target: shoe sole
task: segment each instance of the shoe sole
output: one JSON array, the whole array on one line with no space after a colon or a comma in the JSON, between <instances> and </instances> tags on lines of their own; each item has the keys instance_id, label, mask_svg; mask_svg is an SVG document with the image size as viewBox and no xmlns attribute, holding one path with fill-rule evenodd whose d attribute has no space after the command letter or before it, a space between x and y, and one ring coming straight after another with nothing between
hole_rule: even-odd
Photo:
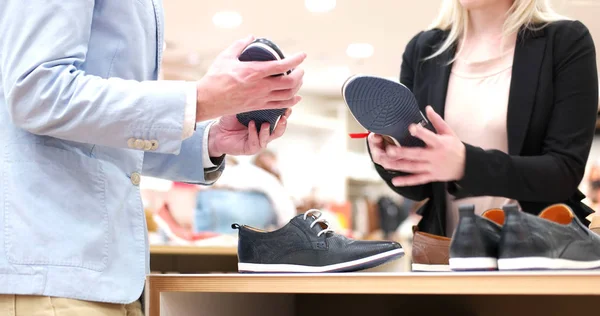
<instances>
[{"instance_id":1,"label":"shoe sole","mask_svg":"<svg viewBox=\"0 0 600 316\"><path fill-rule=\"evenodd\" d=\"M498 266L499 270L591 270L600 269L600 260L592 261L577 261L565 259L557 259L541 257L522 257L520 258L512 258L498 259Z\"/></svg>"},{"instance_id":2,"label":"shoe sole","mask_svg":"<svg viewBox=\"0 0 600 316\"><path fill-rule=\"evenodd\" d=\"M270 264L238 263L238 271L241 273L314 273L337 272L352 272L372 268L383 264L389 261L402 257L404 254L404 249L396 249L361 259L325 266L311 266L287 264Z\"/></svg>"},{"instance_id":3,"label":"shoe sole","mask_svg":"<svg viewBox=\"0 0 600 316\"><path fill-rule=\"evenodd\" d=\"M452 271L481 271L496 270L498 267L498 261L496 258L486 257L474 257L470 258L449 258L449 265Z\"/></svg>"},{"instance_id":4,"label":"shoe sole","mask_svg":"<svg viewBox=\"0 0 600 316\"><path fill-rule=\"evenodd\" d=\"M412 271L415 272L447 272L451 271L450 267L449 265L437 264L419 264L413 263L412 266Z\"/></svg>"},{"instance_id":5,"label":"shoe sole","mask_svg":"<svg viewBox=\"0 0 600 316\"><path fill-rule=\"evenodd\" d=\"M263 123L270 123L270 133L274 133L273 132L282 115L285 113L286 109L275 109L251 111L237 114L237 118L240 123L247 127L251 121L255 122L257 130L259 133ZM240 56L240 61L265 61L280 60L284 58L281 52L262 42L254 42L246 47ZM284 74L276 75L274 76L279 76ZM252 52L248 50L253 49ZM286 73L289 74L291 70Z\"/></svg>"},{"instance_id":6,"label":"shoe sole","mask_svg":"<svg viewBox=\"0 0 600 316\"><path fill-rule=\"evenodd\" d=\"M420 124L424 126L428 126L428 121L419 110L416 98L408 88L402 84L391 80L374 76L354 75L346 80L342 87L343 98L353 117L362 127L371 132L382 135L388 143L409 147L423 147L424 143L420 139L410 136L408 128L412 123Z\"/></svg>"}]
</instances>

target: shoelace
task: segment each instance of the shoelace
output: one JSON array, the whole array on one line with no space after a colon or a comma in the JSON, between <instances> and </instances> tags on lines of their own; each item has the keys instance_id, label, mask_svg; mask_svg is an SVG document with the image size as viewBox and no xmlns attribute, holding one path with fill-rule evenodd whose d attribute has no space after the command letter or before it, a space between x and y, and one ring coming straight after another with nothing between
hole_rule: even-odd
<instances>
[{"instance_id":1,"label":"shoelace","mask_svg":"<svg viewBox=\"0 0 600 316\"><path fill-rule=\"evenodd\" d=\"M310 228L313 228L317 223L321 223L327 226L326 227L326 228L320 231L317 235L319 237L323 234L327 233L328 232L334 232L333 230L329 228L330 226L328 222L325 218L321 218L322 214L323 213L319 210L315 209L310 209L304 213L304 220L306 220L310 214L315 214L314 218L315 218L313 222L311 223Z\"/></svg>"}]
</instances>

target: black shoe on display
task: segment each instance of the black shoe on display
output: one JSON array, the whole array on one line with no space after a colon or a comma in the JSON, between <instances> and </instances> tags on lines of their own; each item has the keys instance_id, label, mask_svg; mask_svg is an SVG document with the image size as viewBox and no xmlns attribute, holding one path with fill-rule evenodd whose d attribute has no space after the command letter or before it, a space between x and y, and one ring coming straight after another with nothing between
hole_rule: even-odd
<instances>
[{"instance_id":1,"label":"black shoe on display","mask_svg":"<svg viewBox=\"0 0 600 316\"><path fill-rule=\"evenodd\" d=\"M499 248L498 266L500 270L575 270L600 269L600 236L595 234L582 224L574 214L570 207L564 204L556 204L546 208L537 216L513 209L504 211L506 217Z\"/></svg>"},{"instance_id":2,"label":"black shoe on display","mask_svg":"<svg viewBox=\"0 0 600 316\"><path fill-rule=\"evenodd\" d=\"M459 223L452 237L450 245L450 257L449 261L450 269L454 271L468 271L497 270L497 265L498 247L501 235L502 224L504 220L504 211L501 209L491 209L487 211L480 216L475 214L475 209L474 205L464 205L459 207ZM504 207L509 208L514 206Z\"/></svg>"},{"instance_id":3,"label":"black shoe on display","mask_svg":"<svg viewBox=\"0 0 600 316\"><path fill-rule=\"evenodd\" d=\"M285 58L283 53L274 43L267 39L263 38L258 38L245 48L238 58L241 61L247 62L250 61L265 61L280 60ZM285 108L281 109L259 110L237 114L238 121L247 127L251 121L255 122L257 129L259 132L263 123L270 123L270 133L272 133L275 128L277 123L286 110ZM290 69L286 74L292 73ZM280 76L285 74L274 75L276 76Z\"/></svg>"},{"instance_id":4,"label":"black shoe on display","mask_svg":"<svg viewBox=\"0 0 600 316\"><path fill-rule=\"evenodd\" d=\"M333 272L349 272L362 270L378 266L389 261L404 256L404 251L399 243L390 241L371 241L353 240L332 231L327 221L321 218L321 212L317 210L310 210L305 213L294 217L290 222L280 229L270 232L263 231L243 225L233 224L232 228L239 229L238 250L238 272L253 273L310 273Z\"/></svg>"},{"instance_id":5,"label":"black shoe on display","mask_svg":"<svg viewBox=\"0 0 600 316\"><path fill-rule=\"evenodd\" d=\"M420 110L416 98L408 88L400 83L387 79L374 76L354 75L346 80L342 88L342 95L346 104L356 121L364 128L370 132L382 135L386 142L407 147L424 147L424 143L419 139L410 135L408 129L411 124L419 124L433 131L435 130Z\"/></svg>"}]
</instances>

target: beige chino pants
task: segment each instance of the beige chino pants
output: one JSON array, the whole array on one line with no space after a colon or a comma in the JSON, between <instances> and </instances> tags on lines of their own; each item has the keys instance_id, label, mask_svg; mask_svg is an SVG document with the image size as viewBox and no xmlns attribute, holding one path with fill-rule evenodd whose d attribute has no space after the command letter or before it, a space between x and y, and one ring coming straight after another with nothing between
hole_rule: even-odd
<instances>
[{"instance_id":1,"label":"beige chino pants","mask_svg":"<svg viewBox=\"0 0 600 316\"><path fill-rule=\"evenodd\" d=\"M101 303L54 297L40 296L12 295L0 295L0 315L5 316L143 316L141 305L139 301L134 302L130 304L119 304Z\"/></svg>"}]
</instances>

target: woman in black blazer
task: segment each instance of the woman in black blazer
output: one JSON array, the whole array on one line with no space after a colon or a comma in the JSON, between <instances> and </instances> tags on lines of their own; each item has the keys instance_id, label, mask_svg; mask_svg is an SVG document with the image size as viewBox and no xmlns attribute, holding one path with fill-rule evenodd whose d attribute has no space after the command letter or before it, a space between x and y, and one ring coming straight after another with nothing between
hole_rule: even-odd
<instances>
[{"instance_id":1,"label":"woman in black blazer","mask_svg":"<svg viewBox=\"0 0 600 316\"><path fill-rule=\"evenodd\" d=\"M449 0L433 28L419 33L410 40L403 55L400 81L414 93L421 109L437 129L436 135L418 126L411 132L429 144L424 148L402 148L384 144L380 135L370 135L368 141L369 152L381 177L398 193L412 200L428 200L418 212L422 217L418 230L441 236L451 236L446 224L448 194L457 199L482 196L503 197L517 201L524 212L538 214L545 206L560 202L568 204L584 224L589 222L585 219L592 211L580 201L585 197L577 188L583 176L593 138L598 105L598 83L594 43L588 30L582 23L561 18L550 9L545 0ZM443 119L450 76L455 59L473 43L491 41L489 34L494 34L494 21L504 31L502 43L510 42L512 34L514 51L506 117L507 150L485 149L461 141ZM466 36L456 21L464 21L470 35ZM496 20L508 12L508 18L501 21ZM469 117L464 117L464 124L469 124ZM459 15L444 14L453 11Z\"/></svg>"}]
</instances>

